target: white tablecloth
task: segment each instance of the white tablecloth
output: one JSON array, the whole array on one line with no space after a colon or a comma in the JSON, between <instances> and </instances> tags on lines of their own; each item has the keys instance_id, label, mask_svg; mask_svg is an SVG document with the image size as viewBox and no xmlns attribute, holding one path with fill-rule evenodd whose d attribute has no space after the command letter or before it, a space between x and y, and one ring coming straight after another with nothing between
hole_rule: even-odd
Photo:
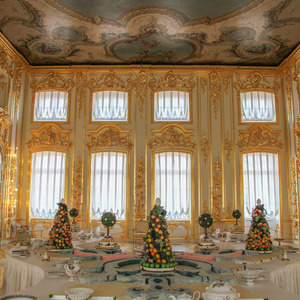
<instances>
[{"instance_id":1,"label":"white tablecloth","mask_svg":"<svg viewBox=\"0 0 300 300\"><path fill-rule=\"evenodd\" d=\"M4 286L4 294L9 294L34 286L40 282L45 276L45 272L40 267L30 264L24 262L14 258L9 255L7 255L4 271L3 288Z\"/></svg>"}]
</instances>

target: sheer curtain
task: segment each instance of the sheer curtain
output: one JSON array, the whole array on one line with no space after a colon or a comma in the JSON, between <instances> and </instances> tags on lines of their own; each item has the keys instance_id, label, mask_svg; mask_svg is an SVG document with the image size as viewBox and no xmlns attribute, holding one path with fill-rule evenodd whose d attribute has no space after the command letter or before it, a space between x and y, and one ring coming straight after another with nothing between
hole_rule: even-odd
<instances>
[{"instance_id":1,"label":"sheer curtain","mask_svg":"<svg viewBox=\"0 0 300 300\"><path fill-rule=\"evenodd\" d=\"M31 213L34 218L50 218L54 217L57 208L56 205L64 197L65 179L65 168L66 154L63 152L49 151L33 152L32 155L31 176L30 199Z\"/></svg>"},{"instance_id":2,"label":"sheer curtain","mask_svg":"<svg viewBox=\"0 0 300 300\"><path fill-rule=\"evenodd\" d=\"M244 196L245 218L251 219L251 213L256 204L258 197L262 202L267 212L267 218L274 221L276 227L276 221L280 221L280 207L279 184L278 154L263 152L255 152L253 153L249 153L243 154L243 174Z\"/></svg>"},{"instance_id":3,"label":"sheer curtain","mask_svg":"<svg viewBox=\"0 0 300 300\"><path fill-rule=\"evenodd\" d=\"M252 122L256 121L269 122L276 122L276 117L275 98L274 93L255 91L251 92L243 92L240 94L241 102L241 110L242 122Z\"/></svg>"},{"instance_id":4,"label":"sheer curtain","mask_svg":"<svg viewBox=\"0 0 300 300\"><path fill-rule=\"evenodd\" d=\"M118 220L126 219L126 201L127 179L127 154L120 152L98 152L96 153L92 153L91 158L91 181L90 188L91 210L92 219L100 218L103 212L107 212L110 211L115 213Z\"/></svg>"},{"instance_id":5,"label":"sheer curtain","mask_svg":"<svg viewBox=\"0 0 300 300\"><path fill-rule=\"evenodd\" d=\"M155 154L155 198L159 197L163 206L167 211L167 218L177 220L190 218L191 194L191 156L189 153L179 152L163 152Z\"/></svg>"},{"instance_id":6,"label":"sheer curtain","mask_svg":"<svg viewBox=\"0 0 300 300\"><path fill-rule=\"evenodd\" d=\"M105 121L109 120L122 121L128 121L128 92L116 91L99 91L93 93L92 121Z\"/></svg>"},{"instance_id":7,"label":"sheer curtain","mask_svg":"<svg viewBox=\"0 0 300 300\"><path fill-rule=\"evenodd\" d=\"M39 91L41 92L36 92L35 96L34 111L34 121L67 121L68 101L68 93L63 91Z\"/></svg>"},{"instance_id":8,"label":"sheer curtain","mask_svg":"<svg viewBox=\"0 0 300 300\"><path fill-rule=\"evenodd\" d=\"M180 91L161 91L154 93L154 121L169 121L173 120L180 121L190 121L189 110L189 93Z\"/></svg>"}]
</instances>

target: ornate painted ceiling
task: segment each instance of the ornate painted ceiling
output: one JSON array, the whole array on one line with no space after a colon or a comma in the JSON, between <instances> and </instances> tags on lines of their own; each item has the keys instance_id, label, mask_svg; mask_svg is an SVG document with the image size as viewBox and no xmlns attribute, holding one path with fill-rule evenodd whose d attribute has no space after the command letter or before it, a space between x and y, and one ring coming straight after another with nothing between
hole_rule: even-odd
<instances>
[{"instance_id":1,"label":"ornate painted ceiling","mask_svg":"<svg viewBox=\"0 0 300 300\"><path fill-rule=\"evenodd\" d=\"M300 0L132 0L0 0L0 30L4 35L31 65L116 64L171 64L277 66L300 44Z\"/></svg>"}]
</instances>

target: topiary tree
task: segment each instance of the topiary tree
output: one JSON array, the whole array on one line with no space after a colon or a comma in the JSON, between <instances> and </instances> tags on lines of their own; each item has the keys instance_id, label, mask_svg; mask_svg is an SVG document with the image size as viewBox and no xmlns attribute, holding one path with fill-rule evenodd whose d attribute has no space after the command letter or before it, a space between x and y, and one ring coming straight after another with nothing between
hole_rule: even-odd
<instances>
[{"instance_id":1,"label":"topiary tree","mask_svg":"<svg viewBox=\"0 0 300 300\"><path fill-rule=\"evenodd\" d=\"M213 220L212 216L208 213L203 213L198 219L198 221L199 225L205 229L205 236L204 240L207 240L208 238L207 229L212 226L213 222Z\"/></svg>"},{"instance_id":2,"label":"topiary tree","mask_svg":"<svg viewBox=\"0 0 300 300\"><path fill-rule=\"evenodd\" d=\"M103 237L106 238L112 238L109 233L110 229L114 228L113 227L116 223L116 218L115 213L109 212L104 212L102 216L101 221L105 228L107 228L107 234Z\"/></svg>"},{"instance_id":3,"label":"topiary tree","mask_svg":"<svg viewBox=\"0 0 300 300\"><path fill-rule=\"evenodd\" d=\"M237 210L234 210L232 214L233 218L237 219L236 220L236 225L238 225L238 219L242 218L241 217L241 213L240 210L236 209Z\"/></svg>"},{"instance_id":4,"label":"topiary tree","mask_svg":"<svg viewBox=\"0 0 300 300\"><path fill-rule=\"evenodd\" d=\"M79 212L78 211L76 208L72 208L69 212L69 214L73 219L73 220L72 224L76 224L75 218L77 217Z\"/></svg>"}]
</instances>

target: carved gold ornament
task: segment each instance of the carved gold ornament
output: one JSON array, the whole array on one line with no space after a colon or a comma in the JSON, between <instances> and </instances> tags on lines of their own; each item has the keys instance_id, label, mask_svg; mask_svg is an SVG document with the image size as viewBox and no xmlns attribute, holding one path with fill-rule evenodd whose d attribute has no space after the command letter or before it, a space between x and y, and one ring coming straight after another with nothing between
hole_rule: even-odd
<instances>
[{"instance_id":1,"label":"carved gold ornament","mask_svg":"<svg viewBox=\"0 0 300 300\"><path fill-rule=\"evenodd\" d=\"M221 217L222 194L222 166L219 158L218 157L214 164L214 169L213 184L214 188L213 193L212 199L213 197L213 218L217 220L219 220Z\"/></svg>"},{"instance_id":2,"label":"carved gold ornament","mask_svg":"<svg viewBox=\"0 0 300 300\"><path fill-rule=\"evenodd\" d=\"M48 233L53 223L53 219L43 219L33 218L30 220L30 224L33 229L32 232L32 237L35 238L40 238L42 233L41 231L45 232L44 236L48 236ZM35 228L33 227L36 227L37 225L39 228ZM38 230L40 227L40 230Z\"/></svg>"},{"instance_id":3,"label":"carved gold ornament","mask_svg":"<svg viewBox=\"0 0 300 300\"><path fill-rule=\"evenodd\" d=\"M217 117L221 99L221 79L220 74L214 71L209 74L209 95L210 101L213 105L214 114L215 116L215 120Z\"/></svg>"},{"instance_id":4,"label":"carved gold ornament","mask_svg":"<svg viewBox=\"0 0 300 300\"><path fill-rule=\"evenodd\" d=\"M97 130L93 131L88 131L88 141L87 146L89 150L94 149L98 149L102 147L118 147L129 150L131 149L133 144L132 143L129 138L130 138L130 130L122 130L119 126L115 125L102 125L104 126L100 126Z\"/></svg>"},{"instance_id":5,"label":"carved gold ornament","mask_svg":"<svg viewBox=\"0 0 300 300\"><path fill-rule=\"evenodd\" d=\"M145 205L146 201L145 192L145 163L142 157L138 162L137 167L137 174L135 192L136 190L136 201L135 206L134 217L136 221L144 220L145 218Z\"/></svg>"},{"instance_id":6,"label":"carved gold ornament","mask_svg":"<svg viewBox=\"0 0 300 300\"><path fill-rule=\"evenodd\" d=\"M17 182L17 155L13 153L9 155L9 171L8 192L8 206L6 222L7 226L10 227L12 223L13 218L16 216L17 194L16 186Z\"/></svg>"},{"instance_id":7,"label":"carved gold ornament","mask_svg":"<svg viewBox=\"0 0 300 300\"><path fill-rule=\"evenodd\" d=\"M230 157L233 150L233 142L228 131L227 130L226 138L225 136L223 148L226 155L226 158L228 162L230 161Z\"/></svg>"},{"instance_id":8,"label":"carved gold ornament","mask_svg":"<svg viewBox=\"0 0 300 300\"><path fill-rule=\"evenodd\" d=\"M78 114L79 120L81 117L81 112L86 102L87 96L87 75L81 72L76 74L76 98L77 102Z\"/></svg>"},{"instance_id":9,"label":"carved gold ornament","mask_svg":"<svg viewBox=\"0 0 300 300\"><path fill-rule=\"evenodd\" d=\"M281 142L280 137L280 131L278 130L274 130L271 128L265 125L261 125L255 124L247 130L241 130L239 131L240 141L236 144L242 149L244 148L263 147L280 148L280 150L283 146L282 140Z\"/></svg>"},{"instance_id":10,"label":"carved gold ornament","mask_svg":"<svg viewBox=\"0 0 300 300\"><path fill-rule=\"evenodd\" d=\"M71 206L78 209L80 215L81 209L81 196L82 188L81 184L82 176L82 170L80 157L78 157L73 166L73 170L72 175L73 173L72 186L72 199Z\"/></svg>"},{"instance_id":11,"label":"carved gold ornament","mask_svg":"<svg viewBox=\"0 0 300 300\"><path fill-rule=\"evenodd\" d=\"M9 78L12 78L14 73L13 68L13 64L11 60L10 61L9 56L6 49L1 45L0 46L0 67L5 71Z\"/></svg>"},{"instance_id":12,"label":"carved gold ornament","mask_svg":"<svg viewBox=\"0 0 300 300\"><path fill-rule=\"evenodd\" d=\"M224 88L225 94L228 95L229 89L231 78L232 77L226 77L222 79L222 83Z\"/></svg>"},{"instance_id":13,"label":"carved gold ornament","mask_svg":"<svg viewBox=\"0 0 300 300\"><path fill-rule=\"evenodd\" d=\"M44 124L36 130L30 130L31 135L31 139L27 143L28 149L41 148L55 148L59 149L68 150L72 143L70 140L70 130L64 130L59 126L55 124Z\"/></svg>"},{"instance_id":14,"label":"carved gold ornament","mask_svg":"<svg viewBox=\"0 0 300 300\"><path fill-rule=\"evenodd\" d=\"M3 108L0 107L0 133L1 137L7 136L6 135L6 133L8 129L11 124L10 120L9 122L8 107L6 106Z\"/></svg>"},{"instance_id":15,"label":"carved gold ornament","mask_svg":"<svg viewBox=\"0 0 300 300\"><path fill-rule=\"evenodd\" d=\"M68 91L72 90L75 84L74 79L74 74L66 74L54 73L53 71L48 73L48 74L44 76L38 75L32 75L32 80L31 78L30 86L33 91L42 90L47 90L60 89Z\"/></svg>"},{"instance_id":16,"label":"carved gold ornament","mask_svg":"<svg viewBox=\"0 0 300 300\"><path fill-rule=\"evenodd\" d=\"M204 161L206 162L208 158L208 154L210 149L209 144L208 137L207 139L206 132L204 132L201 139L200 144L200 149L203 153L204 157Z\"/></svg>"},{"instance_id":17,"label":"carved gold ornament","mask_svg":"<svg viewBox=\"0 0 300 300\"><path fill-rule=\"evenodd\" d=\"M208 79L206 78L200 78L200 84L203 95L204 94L206 90L206 88L208 84Z\"/></svg>"},{"instance_id":18,"label":"carved gold ornament","mask_svg":"<svg viewBox=\"0 0 300 300\"><path fill-rule=\"evenodd\" d=\"M14 89L15 91L15 102L14 109L17 110L18 106L19 106L21 90L22 76L23 69L22 64L18 63L16 66L15 71Z\"/></svg>"},{"instance_id":19,"label":"carved gold ornament","mask_svg":"<svg viewBox=\"0 0 300 300\"><path fill-rule=\"evenodd\" d=\"M288 112L291 117L293 114L293 105L294 107L293 100L293 85L292 81L291 70L290 69L286 69L284 72L285 82L286 93L286 97L288 105Z\"/></svg>"},{"instance_id":20,"label":"carved gold ornament","mask_svg":"<svg viewBox=\"0 0 300 300\"><path fill-rule=\"evenodd\" d=\"M297 126L294 130L294 133L296 137L296 144L297 142L296 151L296 160L298 176L300 176L300 116L298 116L297 122Z\"/></svg>"},{"instance_id":21,"label":"carved gold ornament","mask_svg":"<svg viewBox=\"0 0 300 300\"><path fill-rule=\"evenodd\" d=\"M156 130L152 130L152 138L149 143L150 148L166 146L172 147L176 147L189 148L194 149L196 145L193 140L194 132L194 130L187 130L183 127L179 125L166 125L161 128L162 129Z\"/></svg>"},{"instance_id":22,"label":"carved gold ornament","mask_svg":"<svg viewBox=\"0 0 300 300\"><path fill-rule=\"evenodd\" d=\"M146 100L147 94L147 74L145 71L141 71L137 74L135 74L135 92L137 104L139 112L140 118L141 120L143 117L143 112L144 104Z\"/></svg>"}]
</instances>

